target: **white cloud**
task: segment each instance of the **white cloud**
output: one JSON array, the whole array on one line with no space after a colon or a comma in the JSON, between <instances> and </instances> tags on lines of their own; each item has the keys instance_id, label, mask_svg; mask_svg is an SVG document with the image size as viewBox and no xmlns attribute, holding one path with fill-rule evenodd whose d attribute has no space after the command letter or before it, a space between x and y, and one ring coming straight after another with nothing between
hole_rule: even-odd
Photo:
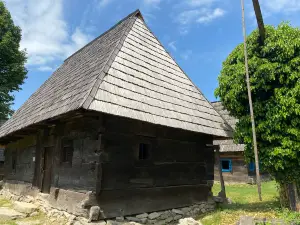
<instances>
[{"instance_id":1,"label":"white cloud","mask_svg":"<svg viewBox=\"0 0 300 225\"><path fill-rule=\"evenodd\" d=\"M156 5L160 3L162 1L160 0L144 0L145 5L146 4L151 4L149 5L153 4Z\"/></svg>"},{"instance_id":2,"label":"white cloud","mask_svg":"<svg viewBox=\"0 0 300 225\"><path fill-rule=\"evenodd\" d=\"M180 35L184 36L184 35L188 34L189 30L188 27L182 26L180 28L179 26L179 31Z\"/></svg>"},{"instance_id":3,"label":"white cloud","mask_svg":"<svg viewBox=\"0 0 300 225\"><path fill-rule=\"evenodd\" d=\"M177 48L175 44L175 41L171 41L173 42L169 42L168 45L174 52L175 50L176 52Z\"/></svg>"},{"instance_id":4,"label":"white cloud","mask_svg":"<svg viewBox=\"0 0 300 225\"><path fill-rule=\"evenodd\" d=\"M225 14L225 10L221 8L221 0L182 0L173 7L174 13L173 12L174 21L179 24L179 28L178 28L180 35L184 35L188 34L188 33L191 28L193 24L205 24L209 23L218 18L223 16ZM218 6L215 4L218 3Z\"/></svg>"},{"instance_id":5,"label":"white cloud","mask_svg":"<svg viewBox=\"0 0 300 225\"><path fill-rule=\"evenodd\" d=\"M261 6L268 11L274 13L290 13L300 11L300 1L298 0L271 0L273 1L263 0L265 1L261 1Z\"/></svg>"},{"instance_id":6,"label":"white cloud","mask_svg":"<svg viewBox=\"0 0 300 225\"><path fill-rule=\"evenodd\" d=\"M54 69L52 67L48 66L41 66L37 68L39 71L44 71L42 72L49 71L53 71Z\"/></svg>"},{"instance_id":7,"label":"white cloud","mask_svg":"<svg viewBox=\"0 0 300 225\"><path fill-rule=\"evenodd\" d=\"M193 7L205 6L210 5L217 0L186 0L186 2L185 3Z\"/></svg>"},{"instance_id":8,"label":"white cloud","mask_svg":"<svg viewBox=\"0 0 300 225\"><path fill-rule=\"evenodd\" d=\"M209 11L205 13L205 15L200 16L197 20L198 23L208 23L217 18L222 17L225 13L225 11L224 10L220 8L217 8L212 11Z\"/></svg>"},{"instance_id":9,"label":"white cloud","mask_svg":"<svg viewBox=\"0 0 300 225\"><path fill-rule=\"evenodd\" d=\"M195 10L189 10L181 12L176 20L178 22L183 25L189 24L195 21L198 16L200 15L201 11L202 10L198 10L194 9Z\"/></svg>"},{"instance_id":10,"label":"white cloud","mask_svg":"<svg viewBox=\"0 0 300 225\"><path fill-rule=\"evenodd\" d=\"M57 59L63 59L73 53L88 42L92 38L88 35L83 33L84 32L77 27L74 32L70 32L68 25L63 16L63 0L11 0L6 3L8 8L9 9L16 24L22 28L22 34L21 49L26 48L29 57L28 64L33 65L46 65Z\"/></svg>"},{"instance_id":11,"label":"white cloud","mask_svg":"<svg viewBox=\"0 0 300 225\"><path fill-rule=\"evenodd\" d=\"M105 7L106 6L114 0L101 0L98 2L98 6L101 8Z\"/></svg>"},{"instance_id":12,"label":"white cloud","mask_svg":"<svg viewBox=\"0 0 300 225\"><path fill-rule=\"evenodd\" d=\"M182 55L180 55L182 59L187 60L189 59L192 54L192 50L187 50L182 53L180 54Z\"/></svg>"},{"instance_id":13,"label":"white cloud","mask_svg":"<svg viewBox=\"0 0 300 225\"><path fill-rule=\"evenodd\" d=\"M203 8L199 9L196 9L184 11L180 13L176 21L182 25L188 25L196 22L199 23L208 23L212 21L217 18L222 17L225 13L225 11L224 10L220 8L216 8L212 10L207 8Z\"/></svg>"}]
</instances>

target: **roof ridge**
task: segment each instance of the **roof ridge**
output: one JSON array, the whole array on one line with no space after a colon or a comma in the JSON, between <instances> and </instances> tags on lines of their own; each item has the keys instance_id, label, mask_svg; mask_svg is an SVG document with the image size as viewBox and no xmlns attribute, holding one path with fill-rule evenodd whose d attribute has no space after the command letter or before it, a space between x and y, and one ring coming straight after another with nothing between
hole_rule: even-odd
<instances>
[{"instance_id":1,"label":"roof ridge","mask_svg":"<svg viewBox=\"0 0 300 225\"><path fill-rule=\"evenodd\" d=\"M127 19L130 20L126 26L122 35L120 39L114 47L107 60L103 66L100 73L96 79L90 90L88 95L85 97L80 105L80 107L86 108L87 110L90 105L93 99L94 99L98 89L101 84L103 80L103 79L113 63L115 58L122 47L125 40L134 24L136 16L141 16L139 17L143 18L140 11L136 10L120 21L117 25L127 20ZM116 25L115 26L114 25L110 30L114 28Z\"/></svg>"},{"instance_id":2,"label":"roof ridge","mask_svg":"<svg viewBox=\"0 0 300 225\"><path fill-rule=\"evenodd\" d=\"M103 33L101 34L93 40L88 43L84 46L76 51L71 55L64 60L64 62L66 62L72 57L83 50L84 49L88 46L95 42L96 41L104 35L110 31L123 22L133 16L138 16L139 14L142 18L142 15L139 9L136 10L115 24Z\"/></svg>"}]
</instances>

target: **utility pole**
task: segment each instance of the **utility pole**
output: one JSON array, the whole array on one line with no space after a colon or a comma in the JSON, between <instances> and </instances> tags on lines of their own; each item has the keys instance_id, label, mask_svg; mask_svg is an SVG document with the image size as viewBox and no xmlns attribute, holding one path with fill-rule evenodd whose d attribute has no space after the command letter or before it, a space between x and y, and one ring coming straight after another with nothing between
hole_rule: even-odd
<instances>
[{"instance_id":1,"label":"utility pole","mask_svg":"<svg viewBox=\"0 0 300 225\"><path fill-rule=\"evenodd\" d=\"M245 21L244 4L244 0L241 0L242 14L242 22L244 41L244 49L245 65L246 79L248 94L249 105L250 111L251 121L252 125L253 143L255 159L256 173L256 180L259 198L260 201L262 201L261 190L261 184L259 166L259 162L257 146L256 133L255 127L255 123L253 109L251 92L250 85L249 73L248 64L247 48L246 41L246 32Z\"/></svg>"}]
</instances>

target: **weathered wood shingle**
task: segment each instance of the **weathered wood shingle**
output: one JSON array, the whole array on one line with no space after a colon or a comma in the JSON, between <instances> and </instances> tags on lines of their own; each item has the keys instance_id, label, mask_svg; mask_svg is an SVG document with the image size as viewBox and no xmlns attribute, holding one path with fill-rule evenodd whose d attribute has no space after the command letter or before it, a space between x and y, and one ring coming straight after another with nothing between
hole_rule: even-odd
<instances>
[{"instance_id":1,"label":"weathered wood shingle","mask_svg":"<svg viewBox=\"0 0 300 225\"><path fill-rule=\"evenodd\" d=\"M219 136L226 136L230 129L224 122L224 121L175 62L147 27L142 19L137 18L133 26L125 40L123 45L103 80L96 95L89 108L90 109L120 116L123 116L148 122L168 126Z\"/></svg>"},{"instance_id":2,"label":"weathered wood shingle","mask_svg":"<svg viewBox=\"0 0 300 225\"><path fill-rule=\"evenodd\" d=\"M220 152L239 152L244 151L245 145L243 144L235 144L233 140L234 139L222 140L215 139L214 142L215 145L219 145L220 147ZM228 123L234 130L236 123L238 120L230 115L230 114L224 107L220 101L216 101L211 103L215 109Z\"/></svg>"},{"instance_id":3,"label":"weathered wood shingle","mask_svg":"<svg viewBox=\"0 0 300 225\"><path fill-rule=\"evenodd\" d=\"M138 10L120 22L111 29L68 58L64 63L28 100L12 117L3 127L0 132L0 137L47 119L81 108L102 112L167 126L214 135L226 137L231 135L231 127L224 121L198 89L181 69L147 27L144 22Z\"/></svg>"}]
</instances>

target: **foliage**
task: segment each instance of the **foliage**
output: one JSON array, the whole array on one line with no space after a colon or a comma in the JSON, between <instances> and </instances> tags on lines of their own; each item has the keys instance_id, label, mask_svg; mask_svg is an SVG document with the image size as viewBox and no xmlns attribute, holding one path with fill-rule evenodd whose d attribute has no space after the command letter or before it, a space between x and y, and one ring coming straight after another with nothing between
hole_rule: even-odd
<instances>
[{"instance_id":1,"label":"foliage","mask_svg":"<svg viewBox=\"0 0 300 225\"><path fill-rule=\"evenodd\" d=\"M277 184L273 181L268 182L262 182L262 190L263 202L259 201L257 194L257 189L256 185L242 184L226 184L226 193L229 198L234 202L229 205L220 205L216 211L202 215L199 218L203 225L232 225L236 224L240 217L245 215L254 217L260 219L267 218L268 220L273 219L278 219L283 220L286 222L300 222L300 213L292 212L287 209L280 206L277 189ZM221 188L219 183L215 183L213 187L213 191L214 195L217 195Z\"/></svg>"},{"instance_id":2,"label":"foliage","mask_svg":"<svg viewBox=\"0 0 300 225\"><path fill-rule=\"evenodd\" d=\"M266 38L263 46L259 45L258 38L258 31L252 32L247 39L247 45L249 61L249 71L254 110L257 134L258 146L261 166L273 175L278 182L292 182L300 178L300 29L291 27L288 23L281 23L278 27L266 26ZM245 77L243 44L239 44L232 52L224 62L219 78L219 87L215 90L215 95L220 98L225 108L229 111L232 116L236 117L239 121L236 125L235 136L235 140L246 144L245 154L249 161L253 156L252 143L252 135L246 84Z\"/></svg>"},{"instance_id":3,"label":"foliage","mask_svg":"<svg viewBox=\"0 0 300 225\"><path fill-rule=\"evenodd\" d=\"M12 92L20 90L20 86L23 82L26 77L27 71L24 65L26 61L26 52L19 50L21 38L21 29L17 26L14 25L13 21L9 12L5 7L4 3L0 1L0 120L5 119L13 113L10 107L14 99Z\"/></svg>"}]
</instances>

